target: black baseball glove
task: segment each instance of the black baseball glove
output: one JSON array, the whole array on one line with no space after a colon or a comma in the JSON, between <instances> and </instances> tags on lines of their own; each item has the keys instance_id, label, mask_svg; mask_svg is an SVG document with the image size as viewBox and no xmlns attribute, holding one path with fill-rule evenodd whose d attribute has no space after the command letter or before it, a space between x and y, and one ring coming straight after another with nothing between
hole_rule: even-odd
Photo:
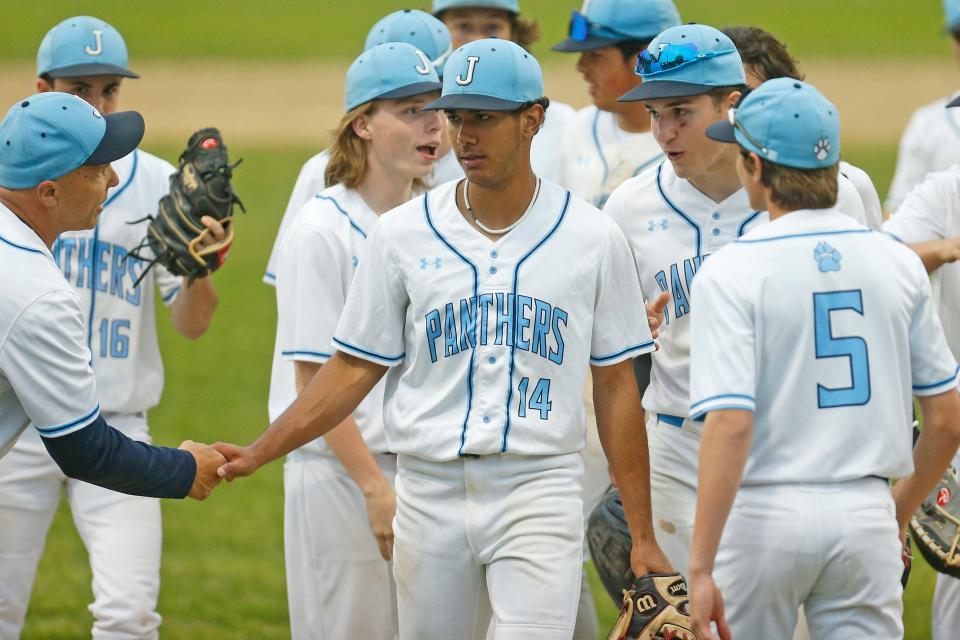
<instances>
[{"instance_id":1,"label":"black baseball glove","mask_svg":"<svg viewBox=\"0 0 960 640\"><path fill-rule=\"evenodd\" d=\"M156 216L151 216L147 234L139 245L130 251L128 255L148 261L148 267L140 274L140 280L154 264L161 264L175 275L188 277L191 281L204 277L217 270L224 262L234 237L232 221L234 203L243 210L243 204L234 193L231 184L232 172L239 162L231 165L219 130L215 128L203 128L192 135L179 159L178 171L170 176L170 192L161 198ZM224 225L225 237L212 243L209 237L211 232L201 221L202 216L210 216Z\"/></svg>"}]
</instances>

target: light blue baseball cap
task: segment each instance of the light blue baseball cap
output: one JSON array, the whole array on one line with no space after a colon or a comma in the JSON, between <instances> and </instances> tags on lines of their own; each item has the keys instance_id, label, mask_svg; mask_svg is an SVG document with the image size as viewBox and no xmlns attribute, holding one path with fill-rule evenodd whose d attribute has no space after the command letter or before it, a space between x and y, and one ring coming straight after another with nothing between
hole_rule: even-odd
<instances>
[{"instance_id":1,"label":"light blue baseball cap","mask_svg":"<svg viewBox=\"0 0 960 640\"><path fill-rule=\"evenodd\" d=\"M736 109L731 109L729 119L711 125L707 130L708 137L723 142L736 143L775 164L806 170L827 168L840 161L840 121L838 109L812 85L790 78L778 78L765 82L747 95Z\"/></svg>"},{"instance_id":2,"label":"light blue baseball cap","mask_svg":"<svg viewBox=\"0 0 960 640\"><path fill-rule=\"evenodd\" d=\"M346 74L345 107L347 112L374 99L394 99L403 98L439 90L441 83L431 61L427 55L412 45L402 42L389 42L377 45L361 54L350 66Z\"/></svg>"},{"instance_id":3,"label":"light blue baseball cap","mask_svg":"<svg viewBox=\"0 0 960 640\"><path fill-rule=\"evenodd\" d=\"M960 29L960 0L944 0L943 5L945 17L945 26L947 30L952 32Z\"/></svg>"},{"instance_id":4,"label":"light blue baseball cap","mask_svg":"<svg viewBox=\"0 0 960 640\"><path fill-rule=\"evenodd\" d=\"M646 43L665 30L680 24L680 16L673 0L585 0L581 11L574 11L569 26L567 39L554 46L553 50L565 52L577 52L608 47L627 40L639 40Z\"/></svg>"},{"instance_id":5,"label":"light blue baseball cap","mask_svg":"<svg viewBox=\"0 0 960 640\"><path fill-rule=\"evenodd\" d=\"M635 71L644 81L618 100L624 102L699 95L718 87L744 85L746 81L742 60L734 44L729 37L713 27L699 24L688 24L670 28L658 35L638 57Z\"/></svg>"},{"instance_id":6,"label":"light blue baseball cap","mask_svg":"<svg viewBox=\"0 0 960 640\"><path fill-rule=\"evenodd\" d=\"M412 45L426 54L441 78L443 65L452 50L450 32L444 23L426 12L408 9L394 12L379 20L369 31L363 50L368 50L377 45L389 42L405 42Z\"/></svg>"},{"instance_id":7,"label":"light blue baseball cap","mask_svg":"<svg viewBox=\"0 0 960 640\"><path fill-rule=\"evenodd\" d=\"M443 11L456 8L480 8L501 9L515 14L519 14L519 0L433 0L432 7L433 14L437 15Z\"/></svg>"},{"instance_id":8,"label":"light blue baseball cap","mask_svg":"<svg viewBox=\"0 0 960 640\"><path fill-rule=\"evenodd\" d=\"M511 41L489 38L465 44L452 53L445 66L442 95L439 99L427 105L423 109L458 109L504 111L516 110L525 104L543 97L544 93L542 70L536 59L519 45Z\"/></svg>"},{"instance_id":9,"label":"light blue baseball cap","mask_svg":"<svg viewBox=\"0 0 960 640\"><path fill-rule=\"evenodd\" d=\"M84 165L97 165L112 162L129 154L139 145L144 133L144 121L139 113L131 111L102 115L93 107L77 96L58 92L44 92L21 100L11 107L0 124L0 186L10 189L24 189L33 187L46 180L57 179Z\"/></svg>"},{"instance_id":10,"label":"light blue baseball cap","mask_svg":"<svg viewBox=\"0 0 960 640\"><path fill-rule=\"evenodd\" d=\"M88 16L76 16L65 20L48 31L41 43L37 55L37 76L48 75L54 78L63 78L98 75L115 75L134 78L140 77L128 69L128 57L126 45L121 35L114 27L102 20Z\"/></svg>"}]
</instances>

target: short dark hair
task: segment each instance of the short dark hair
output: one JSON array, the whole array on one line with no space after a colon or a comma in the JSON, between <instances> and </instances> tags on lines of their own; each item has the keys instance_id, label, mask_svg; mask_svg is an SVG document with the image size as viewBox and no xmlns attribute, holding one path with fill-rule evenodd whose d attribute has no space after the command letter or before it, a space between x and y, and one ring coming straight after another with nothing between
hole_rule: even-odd
<instances>
[{"instance_id":1,"label":"short dark hair","mask_svg":"<svg viewBox=\"0 0 960 640\"><path fill-rule=\"evenodd\" d=\"M625 61L631 61L642 52L649 47L650 41L638 39L629 39L616 42L612 45L618 49L619 49Z\"/></svg>"},{"instance_id":2,"label":"short dark hair","mask_svg":"<svg viewBox=\"0 0 960 640\"><path fill-rule=\"evenodd\" d=\"M758 155L762 168L761 183L771 190L770 197L775 203L791 211L803 209L826 209L836 205L838 194L838 163L826 168L806 170L793 168L768 161ZM749 163L749 159L752 152L740 146L740 154L744 161Z\"/></svg>"},{"instance_id":3,"label":"short dark hair","mask_svg":"<svg viewBox=\"0 0 960 640\"><path fill-rule=\"evenodd\" d=\"M724 28L722 32L732 40L739 53L744 65L750 65L756 68L762 74L764 80L787 77L803 81L805 75L800 71L798 62L787 50L786 45L769 32L758 27L748 26L732 26Z\"/></svg>"},{"instance_id":4,"label":"short dark hair","mask_svg":"<svg viewBox=\"0 0 960 640\"><path fill-rule=\"evenodd\" d=\"M537 104L541 105L545 111L549 108L550 102L549 98L544 96L534 100L528 101L524 103L519 107L515 110L518 113Z\"/></svg>"},{"instance_id":5,"label":"short dark hair","mask_svg":"<svg viewBox=\"0 0 960 640\"><path fill-rule=\"evenodd\" d=\"M730 86L716 87L707 92L706 95L709 95L713 103L715 108L719 109L724 101L729 97L731 93L736 92L746 93L748 89L745 85L732 85Z\"/></svg>"}]
</instances>

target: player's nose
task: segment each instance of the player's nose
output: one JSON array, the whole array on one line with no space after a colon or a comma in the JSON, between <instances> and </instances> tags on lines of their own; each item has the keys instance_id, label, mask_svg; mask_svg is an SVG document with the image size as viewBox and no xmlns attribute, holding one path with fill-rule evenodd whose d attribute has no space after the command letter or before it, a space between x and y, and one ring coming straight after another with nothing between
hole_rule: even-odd
<instances>
[{"instance_id":1,"label":"player's nose","mask_svg":"<svg viewBox=\"0 0 960 640\"><path fill-rule=\"evenodd\" d=\"M108 179L108 188L113 188L119 184L119 180L118 175L114 169L112 165L108 165L108 170L109 174Z\"/></svg>"}]
</instances>

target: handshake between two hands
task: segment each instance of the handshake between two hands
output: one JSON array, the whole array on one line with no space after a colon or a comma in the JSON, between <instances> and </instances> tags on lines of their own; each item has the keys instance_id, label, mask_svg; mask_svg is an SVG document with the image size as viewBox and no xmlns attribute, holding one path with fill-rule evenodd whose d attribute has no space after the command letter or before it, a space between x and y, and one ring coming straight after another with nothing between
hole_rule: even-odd
<instances>
[{"instance_id":1,"label":"handshake between two hands","mask_svg":"<svg viewBox=\"0 0 960 640\"><path fill-rule=\"evenodd\" d=\"M223 479L231 481L237 477L247 476L254 472L258 466L251 454L251 449L225 443L217 443L213 445L208 445L190 440L187 440L180 444L179 449L191 452L196 462L196 476L187 497L203 501Z\"/></svg>"}]
</instances>

